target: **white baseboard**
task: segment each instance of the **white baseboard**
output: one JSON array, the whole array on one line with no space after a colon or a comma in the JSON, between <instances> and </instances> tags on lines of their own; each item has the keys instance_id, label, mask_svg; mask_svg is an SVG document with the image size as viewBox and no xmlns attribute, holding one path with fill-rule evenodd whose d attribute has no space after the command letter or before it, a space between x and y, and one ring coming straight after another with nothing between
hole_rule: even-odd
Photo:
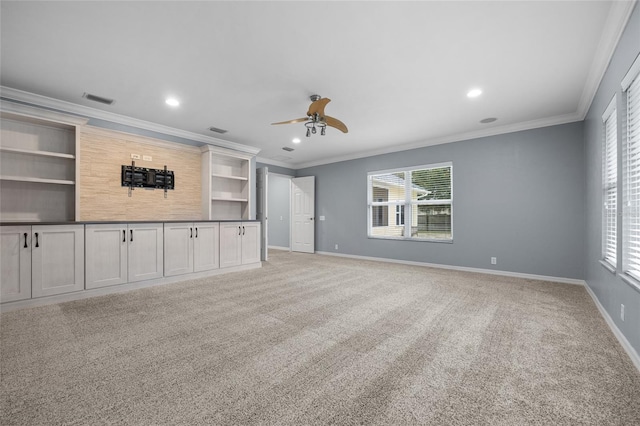
<instances>
[{"instance_id":1,"label":"white baseboard","mask_svg":"<svg viewBox=\"0 0 640 426\"><path fill-rule=\"evenodd\" d=\"M25 308L41 306L84 299L92 297L124 292L184 281L209 277L229 273L248 270L262 267L262 262L244 265L187 274L160 278L151 280L136 282L92 289L84 290L75 292L37 298L4 303L0 305L0 312L3 313Z\"/></svg>"},{"instance_id":2,"label":"white baseboard","mask_svg":"<svg viewBox=\"0 0 640 426\"><path fill-rule=\"evenodd\" d=\"M584 285L587 291L593 300L602 316L615 336L618 340L625 351L631 359L636 368L640 371L640 356L631 345L624 335L619 329L604 307L602 305L596 295L588 285Z\"/></svg>"},{"instance_id":3,"label":"white baseboard","mask_svg":"<svg viewBox=\"0 0 640 426\"><path fill-rule=\"evenodd\" d=\"M512 277L562 283L576 285L587 286L584 280L568 278L529 274L506 271L467 267L439 264L411 261L393 259L354 255L340 253L324 252L318 251L316 254L350 258L402 264L452 270L458 271L471 272L486 274Z\"/></svg>"},{"instance_id":4,"label":"white baseboard","mask_svg":"<svg viewBox=\"0 0 640 426\"><path fill-rule=\"evenodd\" d=\"M286 251L290 251L292 250L288 247L274 246L270 245L269 244L268 249L281 250Z\"/></svg>"}]
</instances>

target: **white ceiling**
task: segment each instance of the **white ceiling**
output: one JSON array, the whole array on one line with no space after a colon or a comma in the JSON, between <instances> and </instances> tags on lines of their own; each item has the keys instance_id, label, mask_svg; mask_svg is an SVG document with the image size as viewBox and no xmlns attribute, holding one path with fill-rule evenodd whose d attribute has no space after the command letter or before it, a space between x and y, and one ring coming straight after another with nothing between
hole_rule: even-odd
<instances>
[{"instance_id":1,"label":"white ceiling","mask_svg":"<svg viewBox=\"0 0 640 426\"><path fill-rule=\"evenodd\" d=\"M632 8L633 2L598 1L342 2L159 2L19 2L1 1L1 52L0 83L4 86L190 132L259 148L259 160L294 168L497 133L582 120ZM306 116L310 94L331 98L325 113L343 121L349 128L347 135L329 127L326 136L305 137L304 123L274 126L269 123ZM81 98L85 92L116 100L109 107ZM179 108L171 108L163 102L170 94L181 101ZM467 99L466 92L477 86L484 91L479 98ZM229 130L224 136L209 132L210 125ZM491 124L478 123L489 116L499 119ZM281 150L285 145L296 149L292 153ZM303 141L295 146L291 141L296 136Z\"/></svg>"}]
</instances>

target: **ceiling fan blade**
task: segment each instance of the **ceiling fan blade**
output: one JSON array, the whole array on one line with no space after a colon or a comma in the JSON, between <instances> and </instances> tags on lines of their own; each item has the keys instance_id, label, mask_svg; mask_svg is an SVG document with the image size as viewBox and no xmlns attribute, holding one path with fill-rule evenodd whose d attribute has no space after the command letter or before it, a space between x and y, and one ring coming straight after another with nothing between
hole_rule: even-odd
<instances>
[{"instance_id":1,"label":"ceiling fan blade","mask_svg":"<svg viewBox=\"0 0 640 426\"><path fill-rule=\"evenodd\" d=\"M324 109L325 107L331 100L327 98L323 98L313 102L310 104L307 114L309 116L313 116L314 114L318 114L318 116L323 117L324 115Z\"/></svg>"},{"instance_id":2,"label":"ceiling fan blade","mask_svg":"<svg viewBox=\"0 0 640 426\"><path fill-rule=\"evenodd\" d=\"M336 128L340 130L344 133L348 133L348 130L346 125L339 120L335 118L328 116L324 116L324 120L328 126L330 126Z\"/></svg>"},{"instance_id":3,"label":"ceiling fan blade","mask_svg":"<svg viewBox=\"0 0 640 426\"><path fill-rule=\"evenodd\" d=\"M309 120L309 117L303 117L305 118L300 118L292 120L274 123L270 123L273 125L286 124L290 124L304 122Z\"/></svg>"}]
</instances>

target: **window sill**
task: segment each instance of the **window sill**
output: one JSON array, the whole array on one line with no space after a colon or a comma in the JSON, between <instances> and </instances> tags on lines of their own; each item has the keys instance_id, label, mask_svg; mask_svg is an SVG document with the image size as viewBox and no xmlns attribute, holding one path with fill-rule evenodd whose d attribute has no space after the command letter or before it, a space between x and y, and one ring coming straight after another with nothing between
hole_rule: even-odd
<instances>
[{"instance_id":1,"label":"window sill","mask_svg":"<svg viewBox=\"0 0 640 426\"><path fill-rule=\"evenodd\" d=\"M599 260L600 264L606 269L610 272L615 275L616 273L616 267L604 260Z\"/></svg>"},{"instance_id":2,"label":"window sill","mask_svg":"<svg viewBox=\"0 0 640 426\"><path fill-rule=\"evenodd\" d=\"M387 237L367 235L369 239L389 240L396 241L410 241L421 242L438 243L453 244L453 239L444 240L440 239L431 239L403 237Z\"/></svg>"},{"instance_id":3,"label":"window sill","mask_svg":"<svg viewBox=\"0 0 640 426\"><path fill-rule=\"evenodd\" d=\"M632 287L636 291L640 292L640 281L632 277L627 274L623 273L624 274L620 274L620 278L626 283Z\"/></svg>"}]
</instances>

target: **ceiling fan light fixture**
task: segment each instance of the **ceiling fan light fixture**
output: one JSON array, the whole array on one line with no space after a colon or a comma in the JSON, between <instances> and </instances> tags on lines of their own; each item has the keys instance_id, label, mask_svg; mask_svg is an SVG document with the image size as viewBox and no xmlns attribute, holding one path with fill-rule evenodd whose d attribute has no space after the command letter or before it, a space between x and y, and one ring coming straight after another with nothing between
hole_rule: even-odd
<instances>
[{"instance_id":1,"label":"ceiling fan light fixture","mask_svg":"<svg viewBox=\"0 0 640 426\"><path fill-rule=\"evenodd\" d=\"M311 133L310 132L310 128L307 127L306 136L306 137L310 137Z\"/></svg>"}]
</instances>

